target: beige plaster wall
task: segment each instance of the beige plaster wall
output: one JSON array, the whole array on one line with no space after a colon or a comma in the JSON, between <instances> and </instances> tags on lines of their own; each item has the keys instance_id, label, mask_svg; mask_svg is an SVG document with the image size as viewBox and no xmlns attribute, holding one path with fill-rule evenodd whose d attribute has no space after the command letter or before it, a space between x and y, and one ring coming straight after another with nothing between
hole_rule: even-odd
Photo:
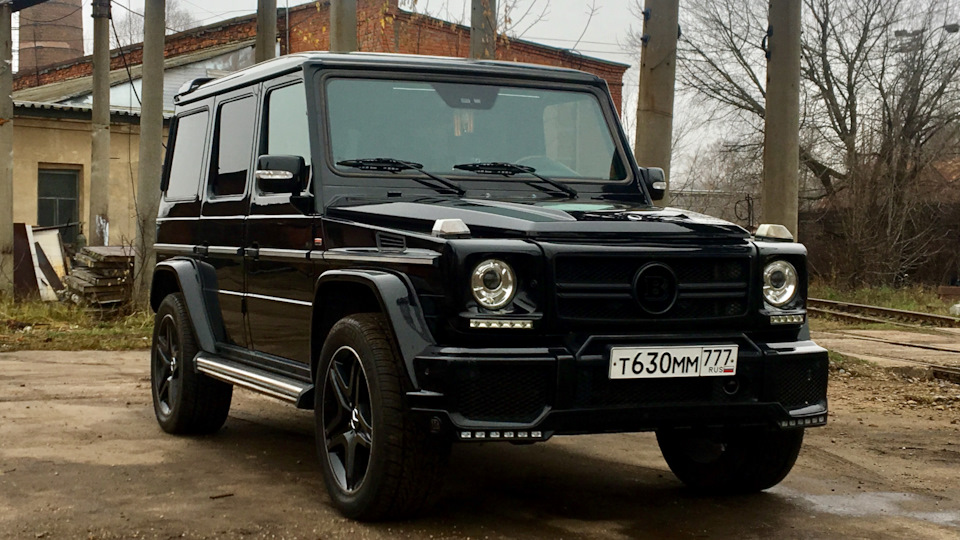
<instances>
[{"instance_id":1,"label":"beige plaster wall","mask_svg":"<svg viewBox=\"0 0 960 540\"><path fill-rule=\"evenodd\" d=\"M91 144L91 122L81 120L49 119L22 117L14 118L14 221L36 225L38 169L71 169L80 171L80 220L84 222L84 235L89 233L88 215L89 209ZM139 124L114 123L111 127L110 201L108 214L110 221L109 245L132 244L135 237L135 188L137 181L139 150Z\"/></svg>"}]
</instances>

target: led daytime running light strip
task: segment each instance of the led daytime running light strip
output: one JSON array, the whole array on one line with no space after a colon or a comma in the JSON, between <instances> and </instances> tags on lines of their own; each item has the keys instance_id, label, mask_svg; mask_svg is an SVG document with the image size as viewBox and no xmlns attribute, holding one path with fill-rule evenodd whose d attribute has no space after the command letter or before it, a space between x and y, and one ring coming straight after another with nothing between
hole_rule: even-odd
<instances>
[{"instance_id":1,"label":"led daytime running light strip","mask_svg":"<svg viewBox=\"0 0 960 540\"><path fill-rule=\"evenodd\" d=\"M775 325L788 324L802 324L804 321L804 315L771 315L770 318L770 323Z\"/></svg>"},{"instance_id":2,"label":"led daytime running light strip","mask_svg":"<svg viewBox=\"0 0 960 540\"><path fill-rule=\"evenodd\" d=\"M543 431L465 431L459 433L460 440L500 440L507 439L511 440L524 439L543 439Z\"/></svg>"},{"instance_id":3,"label":"led daytime running light strip","mask_svg":"<svg viewBox=\"0 0 960 540\"><path fill-rule=\"evenodd\" d=\"M810 426L825 425L827 421L827 415L820 415L818 416L810 417L799 419L788 420L779 422L779 426L782 428L789 428Z\"/></svg>"},{"instance_id":4,"label":"led daytime running light strip","mask_svg":"<svg viewBox=\"0 0 960 540\"><path fill-rule=\"evenodd\" d=\"M481 319L470 319L470 328L510 329L532 329L533 325L533 320L503 320Z\"/></svg>"}]
</instances>

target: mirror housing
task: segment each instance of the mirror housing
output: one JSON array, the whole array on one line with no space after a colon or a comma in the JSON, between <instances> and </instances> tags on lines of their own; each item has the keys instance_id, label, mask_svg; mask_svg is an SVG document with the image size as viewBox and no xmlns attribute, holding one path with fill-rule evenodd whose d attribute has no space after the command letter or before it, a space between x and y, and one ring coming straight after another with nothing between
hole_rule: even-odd
<instances>
[{"instance_id":1,"label":"mirror housing","mask_svg":"<svg viewBox=\"0 0 960 540\"><path fill-rule=\"evenodd\" d=\"M257 187L262 193L273 194L285 194L298 195L307 187L308 171L304 158L300 156L284 155L263 155L258 158L255 175Z\"/></svg>"},{"instance_id":2,"label":"mirror housing","mask_svg":"<svg viewBox=\"0 0 960 540\"><path fill-rule=\"evenodd\" d=\"M653 201L659 201L664 198L667 187L665 174L663 169L654 167L647 167L642 171L644 184Z\"/></svg>"}]
</instances>

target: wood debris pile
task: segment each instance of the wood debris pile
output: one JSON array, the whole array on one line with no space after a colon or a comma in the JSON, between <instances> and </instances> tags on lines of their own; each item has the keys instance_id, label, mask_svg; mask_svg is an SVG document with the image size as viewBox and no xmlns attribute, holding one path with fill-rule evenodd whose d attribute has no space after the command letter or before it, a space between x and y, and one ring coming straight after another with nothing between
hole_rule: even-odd
<instances>
[{"instance_id":1,"label":"wood debris pile","mask_svg":"<svg viewBox=\"0 0 960 540\"><path fill-rule=\"evenodd\" d=\"M134 251L132 247L120 246L85 247L74 256L75 264L65 280L68 298L75 303L96 306L102 308L118 307L130 300L132 292L134 261Z\"/></svg>"}]
</instances>

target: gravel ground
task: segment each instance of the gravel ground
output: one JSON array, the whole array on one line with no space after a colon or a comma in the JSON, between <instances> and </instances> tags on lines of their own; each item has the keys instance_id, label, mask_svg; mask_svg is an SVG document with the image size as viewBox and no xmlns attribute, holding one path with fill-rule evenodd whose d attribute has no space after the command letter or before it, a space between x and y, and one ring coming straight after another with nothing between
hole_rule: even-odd
<instances>
[{"instance_id":1,"label":"gravel ground","mask_svg":"<svg viewBox=\"0 0 960 540\"><path fill-rule=\"evenodd\" d=\"M687 492L666 468L651 434L559 437L545 444L521 447L498 444L456 446L441 503L431 514L415 521L368 525L343 520L331 507L323 489L314 449L310 413L239 390L225 428L212 437L169 437L157 428L150 402L147 352L32 352L0 353L0 538L577 538L960 538L960 386L853 361L834 366L830 388L831 420L828 427L810 430L795 471L779 486L761 495L726 498L698 497Z\"/></svg>"}]
</instances>

